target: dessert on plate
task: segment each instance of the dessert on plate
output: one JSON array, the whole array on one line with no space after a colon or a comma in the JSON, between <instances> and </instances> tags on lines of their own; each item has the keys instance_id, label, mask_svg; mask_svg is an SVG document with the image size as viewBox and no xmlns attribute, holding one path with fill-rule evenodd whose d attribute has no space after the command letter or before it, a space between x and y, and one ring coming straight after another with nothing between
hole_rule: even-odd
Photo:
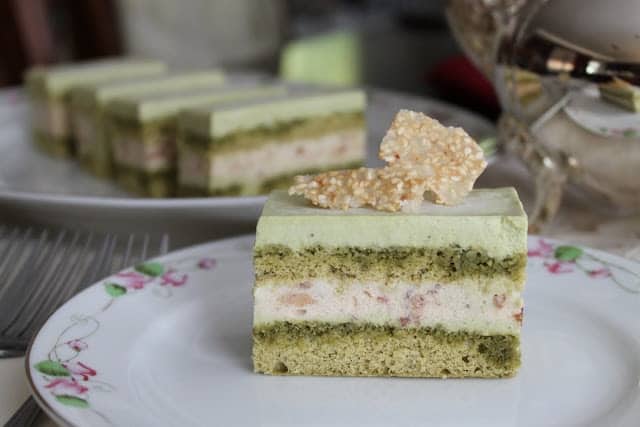
<instances>
[{"instance_id":1,"label":"dessert on plate","mask_svg":"<svg viewBox=\"0 0 640 427\"><path fill-rule=\"evenodd\" d=\"M471 190L473 183L485 166L480 148L461 129L447 128L421 114L401 110L382 143L380 155L388 164L382 168L332 172L296 178L296 184L287 192L273 191L258 222L254 254L255 277L254 296L253 359L255 372L271 374L351 376L464 377L503 377L515 375L520 364L520 333L523 311L522 291L525 279L527 218L514 188Z\"/></svg>"},{"instance_id":2,"label":"dessert on plate","mask_svg":"<svg viewBox=\"0 0 640 427\"><path fill-rule=\"evenodd\" d=\"M76 152L79 162L86 168L98 176L109 177L112 172L112 157L104 123L105 106L112 100L123 96L164 93L179 90L190 90L210 87L224 82L224 74L218 70L204 70L200 71L168 73L156 76L137 77L113 81L79 85L71 90L71 103L73 123L73 133L76 145Z\"/></svg>"},{"instance_id":3,"label":"dessert on plate","mask_svg":"<svg viewBox=\"0 0 640 427\"><path fill-rule=\"evenodd\" d=\"M68 156L73 154L74 148L72 137L72 128L69 107L69 95L72 88L79 85L103 82L119 79L158 75L166 71L166 65L159 61L122 58L92 61L74 64L50 66L46 67L40 66L30 69L25 76L26 88L30 101L32 126L35 141L43 149L51 154L62 156Z\"/></svg>"},{"instance_id":4,"label":"dessert on plate","mask_svg":"<svg viewBox=\"0 0 640 427\"><path fill-rule=\"evenodd\" d=\"M251 195L264 194L275 188L287 188L296 174L313 173L334 168L354 167L364 164L366 139L365 116L366 101L364 92L355 89L343 90L325 90L295 87L289 87L289 93L269 98L241 100L188 109L181 114L179 138L179 181L180 193L184 195Z\"/></svg>"},{"instance_id":5,"label":"dessert on plate","mask_svg":"<svg viewBox=\"0 0 640 427\"><path fill-rule=\"evenodd\" d=\"M601 98L611 103L631 111L636 112L640 111L640 87L632 85L632 84L624 80L617 78L615 78L610 81L599 85L599 92Z\"/></svg>"},{"instance_id":6,"label":"dessert on plate","mask_svg":"<svg viewBox=\"0 0 640 427\"><path fill-rule=\"evenodd\" d=\"M284 86L278 85L235 84L222 86L214 85L208 89L178 90L169 92L126 96L112 100L106 107L106 121L109 143L113 151L116 178L119 183L132 192L153 197L169 197L175 195L176 179L176 141L178 114L182 109L218 102L243 99L252 99L284 93Z\"/></svg>"}]
</instances>

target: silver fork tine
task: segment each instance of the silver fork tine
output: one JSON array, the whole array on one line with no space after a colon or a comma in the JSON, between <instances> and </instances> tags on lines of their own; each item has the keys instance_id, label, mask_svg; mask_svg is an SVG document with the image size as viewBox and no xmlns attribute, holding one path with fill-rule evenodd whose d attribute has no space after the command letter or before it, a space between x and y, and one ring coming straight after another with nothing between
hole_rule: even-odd
<instances>
[{"instance_id":1,"label":"silver fork tine","mask_svg":"<svg viewBox=\"0 0 640 427\"><path fill-rule=\"evenodd\" d=\"M50 254L55 253L62 242L65 233L61 232L52 247L47 251L43 251L42 258L42 263L37 264L37 269L33 269L25 274L24 281L13 280L2 300L11 302L7 306L14 309L4 310L0 312L0 325L4 326L9 325L16 313L20 313L33 295L29 295L30 291L35 287L36 291L43 286L38 286L42 281L48 272L50 266L56 258ZM30 298L24 298L27 294Z\"/></svg>"},{"instance_id":2,"label":"silver fork tine","mask_svg":"<svg viewBox=\"0 0 640 427\"><path fill-rule=\"evenodd\" d=\"M111 241L105 256L102 261L100 268L97 272L97 280L100 280L104 278L109 275L112 270L113 266L113 259L114 253L117 243L117 236L113 235L115 236L111 236Z\"/></svg>"},{"instance_id":3,"label":"silver fork tine","mask_svg":"<svg viewBox=\"0 0 640 427\"><path fill-rule=\"evenodd\" d=\"M147 251L149 243L149 235L145 235L143 241L140 258L137 262L144 262L147 258Z\"/></svg>"},{"instance_id":4,"label":"silver fork tine","mask_svg":"<svg viewBox=\"0 0 640 427\"><path fill-rule=\"evenodd\" d=\"M24 324L20 330L16 332L18 337L28 339L28 332L30 332L44 322L53 311L77 292L82 283L80 279L83 269L88 268L90 264L86 263L87 258L87 249L89 248L93 235L89 234L84 241L84 245L76 243L80 236L77 232L71 245L73 249L79 248L81 250L73 258L73 252L69 258L69 267L63 276L61 272L61 277L52 280L53 286L53 290L51 291L46 303L42 303L38 308L34 310L35 314L31 319Z\"/></svg>"},{"instance_id":5,"label":"silver fork tine","mask_svg":"<svg viewBox=\"0 0 640 427\"><path fill-rule=\"evenodd\" d=\"M110 242L110 235L107 235L104 240L102 246L98 255L94 258L97 262L97 264L93 270L89 270L88 274L85 278L87 284L91 284L95 283L96 279L98 276L100 267L109 250Z\"/></svg>"},{"instance_id":6,"label":"silver fork tine","mask_svg":"<svg viewBox=\"0 0 640 427\"><path fill-rule=\"evenodd\" d=\"M16 268L20 266L11 267L17 271L12 278L7 273L6 277L1 278L2 282L0 282L0 299L2 299L13 282L25 283L25 279L36 272L39 264L40 264L42 257L38 256L42 253L42 247L46 242L47 232L43 229L39 240L35 247L22 263L22 266L33 265L33 268ZM7 248L13 244L9 241L7 244ZM0 256L4 257L5 252ZM0 266L0 270L2 270L3 266Z\"/></svg>"},{"instance_id":7,"label":"silver fork tine","mask_svg":"<svg viewBox=\"0 0 640 427\"><path fill-rule=\"evenodd\" d=\"M32 285L36 288L28 298L22 298L24 301L16 306L13 311L13 315L2 332L9 335L15 335L14 326L23 322L29 323L37 314L40 310L46 309L48 303L54 296L60 286L58 278L62 275L68 263L66 261L67 255L74 247L79 235L76 231L70 244L63 247L59 262L55 262L58 256L58 250L53 250L49 257L51 258L50 268L42 277L42 282L38 281ZM64 242L64 233L61 233L57 242L55 246ZM21 287L21 291L24 293L25 289Z\"/></svg>"},{"instance_id":8,"label":"silver fork tine","mask_svg":"<svg viewBox=\"0 0 640 427\"><path fill-rule=\"evenodd\" d=\"M2 254L2 258L0 260L0 286L9 282L9 279L16 270L9 267L16 262L16 258L20 257L23 253L24 247L26 246L31 233L31 228L28 228L21 239L19 241L19 230L15 229L11 234L9 241Z\"/></svg>"},{"instance_id":9,"label":"silver fork tine","mask_svg":"<svg viewBox=\"0 0 640 427\"><path fill-rule=\"evenodd\" d=\"M124 269L128 267L129 267L129 261L131 254L134 242L135 242L135 235L131 233L128 237L126 249L121 261L120 266L120 270Z\"/></svg>"},{"instance_id":10,"label":"silver fork tine","mask_svg":"<svg viewBox=\"0 0 640 427\"><path fill-rule=\"evenodd\" d=\"M7 280L4 290L0 290L0 299L4 297L6 290L10 288L13 283L27 283L27 287L32 283L31 279L48 260L47 257L47 251L44 249L47 245L47 239L48 233L46 229L41 231L40 238L33 249L32 247L30 252L22 264L11 267L18 271L15 275Z\"/></svg>"},{"instance_id":11,"label":"silver fork tine","mask_svg":"<svg viewBox=\"0 0 640 427\"><path fill-rule=\"evenodd\" d=\"M164 232L161 238L160 249L160 254L158 255L163 255L167 253L169 249L169 235L165 233Z\"/></svg>"}]
</instances>

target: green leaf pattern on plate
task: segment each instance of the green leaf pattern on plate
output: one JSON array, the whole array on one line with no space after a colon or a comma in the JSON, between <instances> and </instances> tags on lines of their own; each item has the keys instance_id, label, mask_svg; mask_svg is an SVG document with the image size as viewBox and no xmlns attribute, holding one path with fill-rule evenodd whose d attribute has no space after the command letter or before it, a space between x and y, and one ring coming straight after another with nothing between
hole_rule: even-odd
<instances>
[{"instance_id":1,"label":"green leaf pattern on plate","mask_svg":"<svg viewBox=\"0 0 640 427\"><path fill-rule=\"evenodd\" d=\"M554 252L554 257L559 260L572 262L578 259L583 255L583 251L580 247L564 245L562 246L557 246Z\"/></svg>"},{"instance_id":2,"label":"green leaf pattern on plate","mask_svg":"<svg viewBox=\"0 0 640 427\"><path fill-rule=\"evenodd\" d=\"M89 404L87 400L76 396L70 395L56 395L55 397L57 401L65 405L74 407L83 408L88 408Z\"/></svg>"},{"instance_id":3,"label":"green leaf pattern on plate","mask_svg":"<svg viewBox=\"0 0 640 427\"><path fill-rule=\"evenodd\" d=\"M44 374L49 376L58 377L63 377L70 376L70 372L59 362L51 360L46 360L40 362L35 365L35 369Z\"/></svg>"},{"instance_id":4,"label":"green leaf pattern on plate","mask_svg":"<svg viewBox=\"0 0 640 427\"><path fill-rule=\"evenodd\" d=\"M156 262L148 262L135 266L135 270L143 274L153 277L157 277L163 274L164 270L164 266L160 263Z\"/></svg>"},{"instance_id":5,"label":"green leaf pattern on plate","mask_svg":"<svg viewBox=\"0 0 640 427\"><path fill-rule=\"evenodd\" d=\"M106 283L105 288L106 292L111 296L115 298L118 297L125 295L127 293L127 289L123 286L113 283Z\"/></svg>"}]
</instances>

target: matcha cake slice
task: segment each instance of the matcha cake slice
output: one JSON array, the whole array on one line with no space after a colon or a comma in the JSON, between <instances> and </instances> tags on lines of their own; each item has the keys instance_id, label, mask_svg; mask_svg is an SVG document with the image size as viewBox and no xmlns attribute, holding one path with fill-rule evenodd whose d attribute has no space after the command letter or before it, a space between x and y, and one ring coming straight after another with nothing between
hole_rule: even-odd
<instances>
[{"instance_id":1,"label":"matcha cake slice","mask_svg":"<svg viewBox=\"0 0 640 427\"><path fill-rule=\"evenodd\" d=\"M268 374L351 376L465 377L505 377L514 375L520 364L520 334L523 311L522 291L525 279L527 219L515 190L511 188L473 190L458 206L444 206L424 201L415 212L389 212L370 209L330 210L312 207L302 198L278 190L272 193L259 220L254 251L255 280L254 295L253 349L254 371Z\"/></svg>"},{"instance_id":2,"label":"matcha cake slice","mask_svg":"<svg viewBox=\"0 0 640 427\"><path fill-rule=\"evenodd\" d=\"M183 109L218 102L242 99L253 99L285 93L285 87L281 85L234 84L225 86L216 85L208 89L190 90L176 90L165 93L134 95L120 97L109 102L106 108L106 121L109 143L113 151L116 177L119 183L132 192L153 197L170 197L175 195L176 181L176 155L177 121L179 112Z\"/></svg>"},{"instance_id":3,"label":"matcha cake slice","mask_svg":"<svg viewBox=\"0 0 640 427\"><path fill-rule=\"evenodd\" d=\"M40 147L51 154L62 156L68 156L73 154L74 148L72 137L72 123L70 109L70 90L79 85L96 83L119 79L158 75L166 71L166 65L160 61L125 58L113 58L86 62L45 67L41 66L30 69L25 76L26 87L31 109L31 123L35 140Z\"/></svg>"},{"instance_id":4,"label":"matcha cake slice","mask_svg":"<svg viewBox=\"0 0 640 427\"><path fill-rule=\"evenodd\" d=\"M219 70L208 70L185 72L180 72L149 77L142 77L106 82L80 85L71 90L71 100L73 131L76 147L77 156L81 164L90 171L99 176L108 177L112 172L112 156L107 137L104 122L105 107L110 101L123 96L166 93L179 90L207 89L223 83L225 79L224 74Z\"/></svg>"},{"instance_id":5,"label":"matcha cake slice","mask_svg":"<svg viewBox=\"0 0 640 427\"><path fill-rule=\"evenodd\" d=\"M226 103L186 110L181 114L179 126L179 184L181 195L248 195L265 194L275 188L285 188L290 185L297 174L318 172L330 169L360 166L365 162L365 115L366 101L364 92L355 89L343 90L326 90L292 87L287 96Z\"/></svg>"}]
</instances>

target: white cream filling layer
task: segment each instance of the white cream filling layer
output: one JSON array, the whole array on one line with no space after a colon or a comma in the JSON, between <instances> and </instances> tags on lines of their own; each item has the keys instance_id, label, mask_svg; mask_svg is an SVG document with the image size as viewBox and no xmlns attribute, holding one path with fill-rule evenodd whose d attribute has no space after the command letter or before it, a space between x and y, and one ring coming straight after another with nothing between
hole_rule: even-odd
<instances>
[{"instance_id":1,"label":"white cream filling layer","mask_svg":"<svg viewBox=\"0 0 640 427\"><path fill-rule=\"evenodd\" d=\"M505 292L503 286L496 287L496 292L482 292L480 287L467 284L449 284L425 283L418 286L411 284L398 284L390 288L381 284L369 283L352 283L339 292L334 284L321 280L311 280L292 286L269 285L256 287L254 291L254 325L277 321L313 321L338 323L345 322L369 323L377 325L389 325L401 327L432 327L439 325L451 331L462 330L483 334L520 334L523 302L519 291Z\"/></svg>"},{"instance_id":2,"label":"white cream filling layer","mask_svg":"<svg viewBox=\"0 0 640 427\"><path fill-rule=\"evenodd\" d=\"M160 134L156 134L143 142L136 138L120 134L116 134L111 139L114 159L116 164L147 172L154 172L174 169L176 154L175 139Z\"/></svg>"},{"instance_id":3,"label":"white cream filling layer","mask_svg":"<svg viewBox=\"0 0 640 427\"><path fill-rule=\"evenodd\" d=\"M257 183L273 177L307 169L322 168L364 160L365 156L365 133L363 129L352 129L328 134L318 137L293 140L285 143L275 141L264 144L255 149L237 151L220 154L203 155L197 151L185 147L181 148L179 163L180 174L179 179L181 184L207 188L224 188L237 183Z\"/></svg>"}]
</instances>

